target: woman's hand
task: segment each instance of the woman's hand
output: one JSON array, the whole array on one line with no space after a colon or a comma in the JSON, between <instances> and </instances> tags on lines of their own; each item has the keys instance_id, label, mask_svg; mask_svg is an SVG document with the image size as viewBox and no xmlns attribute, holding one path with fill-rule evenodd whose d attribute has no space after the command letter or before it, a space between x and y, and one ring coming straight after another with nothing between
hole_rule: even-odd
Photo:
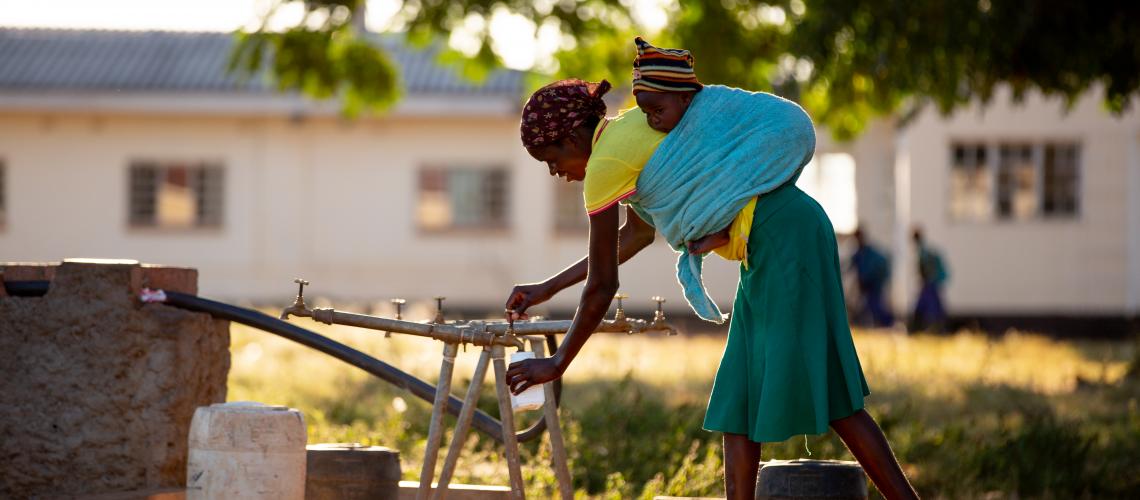
<instances>
[{"instance_id":1,"label":"woman's hand","mask_svg":"<svg viewBox=\"0 0 1140 500\"><path fill-rule=\"evenodd\" d=\"M517 395L529 387L551 381L560 377L562 372L554 358L526 359L512 364L507 371L507 383L512 393Z\"/></svg>"},{"instance_id":2,"label":"woman's hand","mask_svg":"<svg viewBox=\"0 0 1140 500\"><path fill-rule=\"evenodd\" d=\"M512 290L506 302L505 307L507 311L514 311L508 319L513 320L525 320L529 316L524 312L530 307L542 303L550 299L556 292L553 287L544 283L530 284L516 285Z\"/></svg>"}]
</instances>

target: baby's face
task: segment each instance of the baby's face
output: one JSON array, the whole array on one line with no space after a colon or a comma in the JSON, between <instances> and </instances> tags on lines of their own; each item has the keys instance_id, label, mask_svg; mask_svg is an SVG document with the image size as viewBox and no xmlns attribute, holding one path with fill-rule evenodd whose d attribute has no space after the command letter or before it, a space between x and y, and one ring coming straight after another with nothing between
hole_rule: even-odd
<instances>
[{"instance_id":1,"label":"baby's face","mask_svg":"<svg viewBox=\"0 0 1140 500\"><path fill-rule=\"evenodd\" d=\"M679 123L692 99L693 92L651 92L644 91L636 93L635 97L637 104L646 115L649 126L655 130L666 133L672 130Z\"/></svg>"}]
</instances>

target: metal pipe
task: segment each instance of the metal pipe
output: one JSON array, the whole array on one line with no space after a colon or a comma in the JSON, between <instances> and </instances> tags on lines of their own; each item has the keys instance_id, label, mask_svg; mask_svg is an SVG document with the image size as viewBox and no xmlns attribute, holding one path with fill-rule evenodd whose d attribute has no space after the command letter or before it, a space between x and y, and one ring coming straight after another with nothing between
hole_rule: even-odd
<instances>
[{"instance_id":1,"label":"metal pipe","mask_svg":"<svg viewBox=\"0 0 1140 500\"><path fill-rule=\"evenodd\" d=\"M247 325L277 335L328 355L361 369L429 403L434 401L436 391L433 385L353 348L288 322L277 319L260 312L178 292L166 291L166 304L185 309L209 314L214 317ZM475 410L473 426L477 430L502 444L501 422L480 410ZM545 429L545 421L539 421L525 431L520 432L517 436L517 441L526 442L539 436ZM462 401L451 396L446 404L448 413L458 416L462 408ZM20 291L47 291L48 282L37 282L37 286L21 286Z\"/></svg>"},{"instance_id":2,"label":"metal pipe","mask_svg":"<svg viewBox=\"0 0 1140 500\"><path fill-rule=\"evenodd\" d=\"M525 492L521 474L521 468L518 443L515 438L513 411L510 399L509 389L506 378L505 349L500 345L492 345L492 357L496 380L496 389L504 438L503 442L510 480L511 491L510 498L525 499Z\"/></svg>"},{"instance_id":3,"label":"metal pipe","mask_svg":"<svg viewBox=\"0 0 1140 500\"><path fill-rule=\"evenodd\" d=\"M483 346L497 343L522 349L521 342L511 341L509 336L503 337L509 332L519 335L558 334L566 333L572 326L572 320L550 320L514 323L513 327L506 322L478 322L478 328L472 328L471 324L446 324L422 323L340 311L329 308L317 308L300 314L290 311L293 315L308 316L317 321L328 324L338 324L384 331L388 331L432 338L446 342L466 343ZM623 315L614 320L605 320L600 323L595 332L638 333L653 330L673 330L668 325L658 324L650 328L650 323L640 319L630 319Z\"/></svg>"},{"instance_id":4,"label":"metal pipe","mask_svg":"<svg viewBox=\"0 0 1140 500\"><path fill-rule=\"evenodd\" d=\"M450 396L450 386L453 374L455 357L458 351L458 345L453 343L445 343L439 378L436 388L436 392L426 445L423 464L421 471L419 491L417 491L416 500L427 500L430 491L440 444L442 438L443 414L445 403Z\"/></svg>"},{"instance_id":5,"label":"metal pipe","mask_svg":"<svg viewBox=\"0 0 1140 500\"><path fill-rule=\"evenodd\" d=\"M459 415L449 448L436 488L435 492L432 496L433 500L444 499L470 426L471 420L478 402L481 389L491 357L491 350L485 346L480 355L463 403L463 407Z\"/></svg>"},{"instance_id":6,"label":"metal pipe","mask_svg":"<svg viewBox=\"0 0 1140 500\"><path fill-rule=\"evenodd\" d=\"M551 448L552 464L558 483L561 499L566 500L572 500L574 495L572 480L569 470L567 453L561 431L557 405L552 384L543 384L545 400L543 407L544 416L547 426ZM545 357L545 349L540 339L529 339L531 348L537 358Z\"/></svg>"},{"instance_id":7,"label":"metal pipe","mask_svg":"<svg viewBox=\"0 0 1140 500\"><path fill-rule=\"evenodd\" d=\"M312 309L312 319L328 324L337 324L428 337L448 343L488 346L495 344L522 348L522 342L515 337L491 334L481 327L481 323L465 325L455 325L411 322L355 313L344 312L326 308Z\"/></svg>"}]
</instances>

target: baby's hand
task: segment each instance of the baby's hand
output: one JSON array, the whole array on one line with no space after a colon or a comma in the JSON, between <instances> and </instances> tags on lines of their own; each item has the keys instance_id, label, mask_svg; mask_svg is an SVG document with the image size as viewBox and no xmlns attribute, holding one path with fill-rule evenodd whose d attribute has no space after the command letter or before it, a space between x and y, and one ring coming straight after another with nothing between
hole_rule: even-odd
<instances>
[{"instance_id":1,"label":"baby's hand","mask_svg":"<svg viewBox=\"0 0 1140 500\"><path fill-rule=\"evenodd\" d=\"M690 254L698 255L706 253L729 243L730 238L727 230L722 230L693 241L687 243L687 248Z\"/></svg>"}]
</instances>

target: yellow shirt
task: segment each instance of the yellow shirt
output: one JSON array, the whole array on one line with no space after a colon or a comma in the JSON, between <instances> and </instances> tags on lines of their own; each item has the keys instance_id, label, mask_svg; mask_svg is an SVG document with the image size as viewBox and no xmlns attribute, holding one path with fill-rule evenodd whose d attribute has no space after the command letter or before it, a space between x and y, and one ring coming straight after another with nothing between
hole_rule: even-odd
<instances>
[{"instance_id":1,"label":"yellow shirt","mask_svg":"<svg viewBox=\"0 0 1140 500\"><path fill-rule=\"evenodd\" d=\"M649 127L645 115L637 106L620 112L616 117L602 120L595 131L592 152L587 164L583 190L585 208L590 216L606 209L636 193L636 185L639 174L666 135ZM730 229L730 243L717 248L713 251L727 260L744 260L746 256L746 246L750 231L755 198L735 218Z\"/></svg>"},{"instance_id":2,"label":"yellow shirt","mask_svg":"<svg viewBox=\"0 0 1140 500\"><path fill-rule=\"evenodd\" d=\"M585 206L588 214L593 215L606 209L635 193L638 176L666 134L654 130L648 126L645 115L639 108L635 107L621 112L615 117L602 120L595 131L593 149L587 164L583 188Z\"/></svg>"}]
</instances>

